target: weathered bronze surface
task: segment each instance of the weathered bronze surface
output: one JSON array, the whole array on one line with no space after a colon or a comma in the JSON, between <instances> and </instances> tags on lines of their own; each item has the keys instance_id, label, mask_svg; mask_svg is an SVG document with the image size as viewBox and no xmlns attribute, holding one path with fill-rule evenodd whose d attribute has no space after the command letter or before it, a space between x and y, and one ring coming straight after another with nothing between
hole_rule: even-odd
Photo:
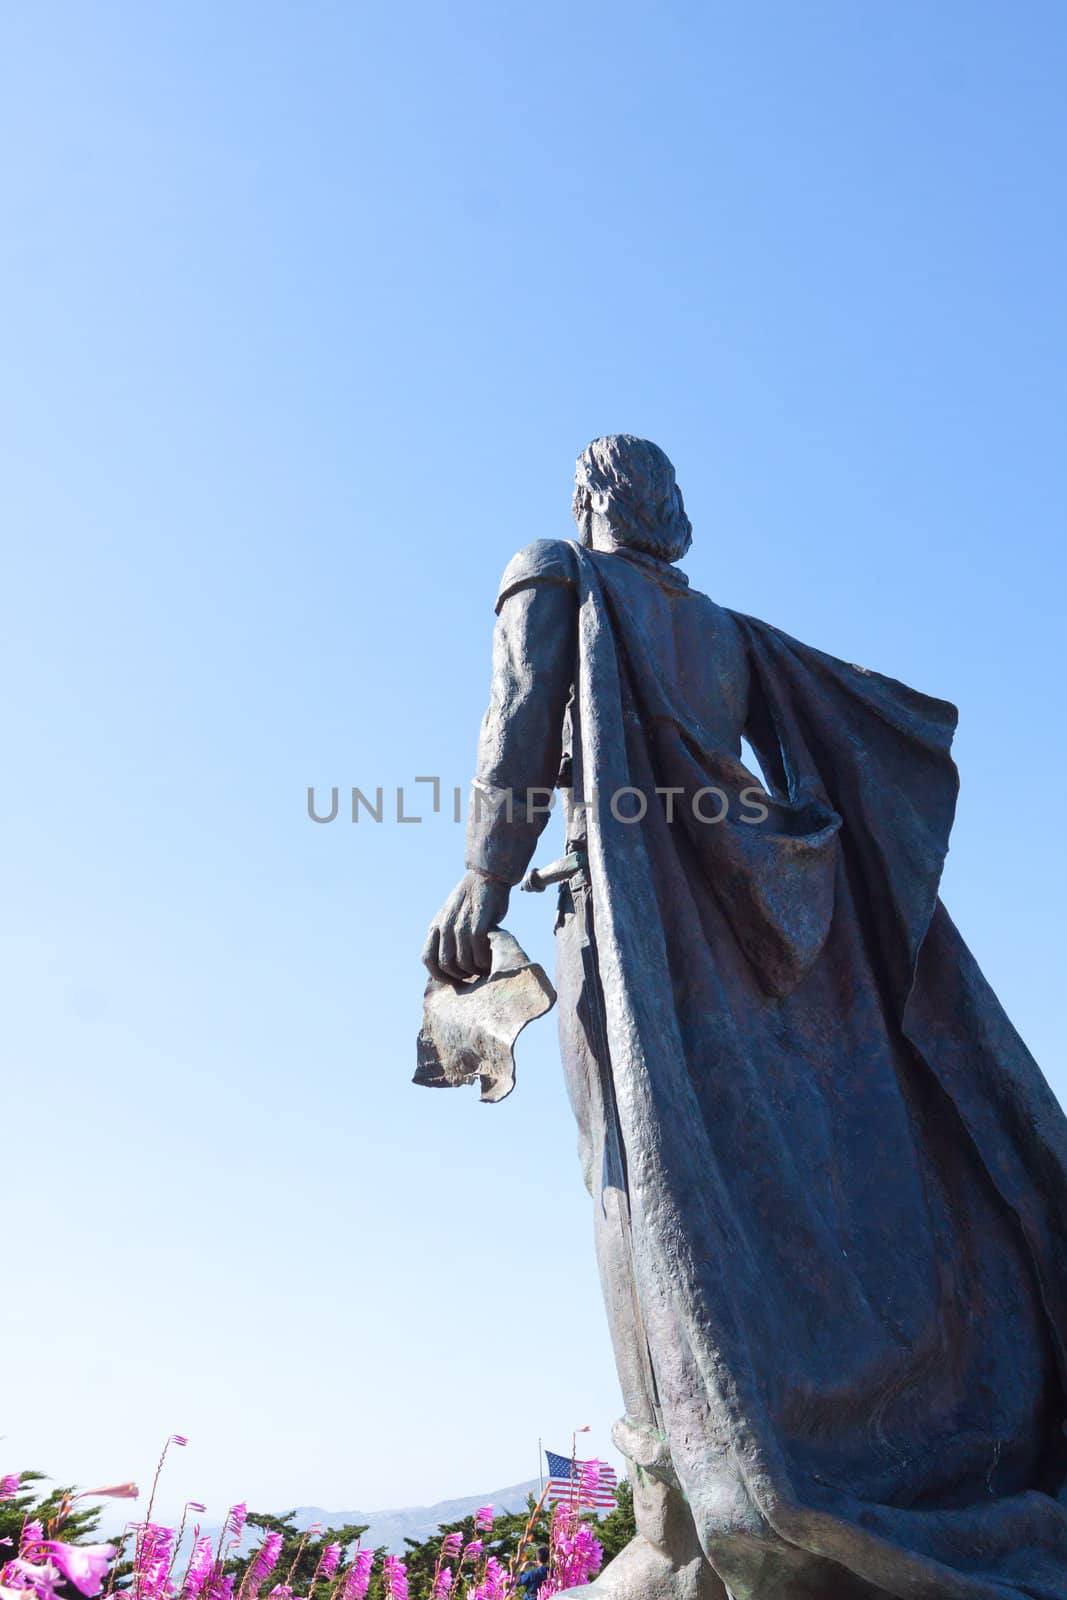
<instances>
[{"instance_id":1,"label":"weathered bronze surface","mask_svg":"<svg viewBox=\"0 0 1067 1600\"><path fill-rule=\"evenodd\" d=\"M511 1093L515 1084L514 1045L523 1026L550 1010L557 996L542 967L530 960L508 931L499 928L489 933L492 956L491 973L460 984L430 977L425 990L423 1022L417 1041L417 1066L413 1082L427 1087L455 1087L480 1082L482 1102L495 1103Z\"/></svg>"},{"instance_id":2,"label":"weathered bronze surface","mask_svg":"<svg viewBox=\"0 0 1067 1600\"><path fill-rule=\"evenodd\" d=\"M616 1437L634 1476L640 1536L587 1593L628 1600L877 1600L1063 1600L1067 1595L1065 1332L1067 1328L1067 1121L937 897L957 793L953 706L821 653L691 590L676 563L690 543L690 528L669 460L650 443L620 435L594 443L579 460L575 506L580 541L539 541L514 557L500 586L490 705L483 725L465 876L432 926L424 958L440 982L489 971L489 937L528 866L545 819L540 790L561 787L574 866L559 888L558 981L563 1059L594 1209L596 1251L627 1413ZM767 788L740 762L742 734L757 752Z\"/></svg>"}]
</instances>

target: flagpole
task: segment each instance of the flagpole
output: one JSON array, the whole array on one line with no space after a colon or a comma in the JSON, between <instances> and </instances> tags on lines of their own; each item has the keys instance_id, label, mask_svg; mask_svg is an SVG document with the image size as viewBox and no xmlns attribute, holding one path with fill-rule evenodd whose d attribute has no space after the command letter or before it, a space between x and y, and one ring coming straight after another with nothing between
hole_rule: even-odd
<instances>
[{"instance_id":1,"label":"flagpole","mask_svg":"<svg viewBox=\"0 0 1067 1600\"><path fill-rule=\"evenodd\" d=\"M538 1441L539 1482L539 1491L543 1495L544 1487L544 1482L542 1466L543 1462L543 1453L542 1440L539 1436Z\"/></svg>"}]
</instances>

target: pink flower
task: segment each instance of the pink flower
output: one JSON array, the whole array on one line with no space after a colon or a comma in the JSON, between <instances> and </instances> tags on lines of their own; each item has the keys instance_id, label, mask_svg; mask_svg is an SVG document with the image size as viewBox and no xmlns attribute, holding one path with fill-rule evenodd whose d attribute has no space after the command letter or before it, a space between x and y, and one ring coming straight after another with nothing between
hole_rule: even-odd
<instances>
[{"instance_id":1,"label":"pink flower","mask_svg":"<svg viewBox=\"0 0 1067 1600\"><path fill-rule=\"evenodd\" d=\"M490 1556L487 1560L481 1584L469 1592L469 1600L509 1600L514 1591L509 1574L496 1557Z\"/></svg>"},{"instance_id":2,"label":"pink flower","mask_svg":"<svg viewBox=\"0 0 1067 1600\"><path fill-rule=\"evenodd\" d=\"M484 1546L483 1541L478 1538L469 1542L463 1550L460 1565L464 1565L470 1562L475 1562L481 1556Z\"/></svg>"},{"instance_id":3,"label":"pink flower","mask_svg":"<svg viewBox=\"0 0 1067 1600\"><path fill-rule=\"evenodd\" d=\"M194 1544L180 1592L182 1600L199 1600L213 1568L213 1555L212 1542L209 1537L194 1537Z\"/></svg>"},{"instance_id":4,"label":"pink flower","mask_svg":"<svg viewBox=\"0 0 1067 1600\"><path fill-rule=\"evenodd\" d=\"M6 1564L2 1573L5 1584L10 1585L6 1592L7 1596L36 1596L38 1600L62 1600L62 1596L57 1592L56 1585L63 1582L58 1567L48 1562L39 1565L20 1558Z\"/></svg>"},{"instance_id":5,"label":"pink flower","mask_svg":"<svg viewBox=\"0 0 1067 1600\"><path fill-rule=\"evenodd\" d=\"M43 1542L42 1547L66 1578L85 1596L95 1596L101 1593L103 1579L107 1572L109 1563L117 1553L115 1547L109 1544L82 1546L73 1546L60 1541L50 1540Z\"/></svg>"},{"instance_id":6,"label":"pink flower","mask_svg":"<svg viewBox=\"0 0 1067 1600\"><path fill-rule=\"evenodd\" d=\"M439 1571L434 1581L431 1594L431 1600L449 1600L453 1584L453 1575L450 1567L445 1567Z\"/></svg>"},{"instance_id":7,"label":"pink flower","mask_svg":"<svg viewBox=\"0 0 1067 1600\"><path fill-rule=\"evenodd\" d=\"M0 1479L0 1501L13 1498L19 1489L21 1478L21 1473L7 1474Z\"/></svg>"},{"instance_id":8,"label":"pink flower","mask_svg":"<svg viewBox=\"0 0 1067 1600\"><path fill-rule=\"evenodd\" d=\"M23 1529L20 1545L20 1553L24 1553L34 1546L38 1545L43 1538L43 1527L41 1521L33 1519L26 1522Z\"/></svg>"},{"instance_id":9,"label":"pink flower","mask_svg":"<svg viewBox=\"0 0 1067 1600\"><path fill-rule=\"evenodd\" d=\"M383 1583L386 1600L409 1600L409 1591L406 1565L396 1557L387 1554L384 1560Z\"/></svg>"},{"instance_id":10,"label":"pink flower","mask_svg":"<svg viewBox=\"0 0 1067 1600\"><path fill-rule=\"evenodd\" d=\"M539 1597L546 1594L550 1596L567 1589L586 1585L599 1570L603 1561L603 1551L590 1526L581 1520L573 1506L561 1502L556 1506L553 1518L551 1538L552 1556L552 1577L539 1593Z\"/></svg>"},{"instance_id":11,"label":"pink flower","mask_svg":"<svg viewBox=\"0 0 1067 1600\"><path fill-rule=\"evenodd\" d=\"M476 1511L474 1522L474 1532L487 1532L492 1529L494 1518L494 1509L492 1504L481 1508Z\"/></svg>"},{"instance_id":12,"label":"pink flower","mask_svg":"<svg viewBox=\"0 0 1067 1600\"><path fill-rule=\"evenodd\" d=\"M174 1534L171 1528L147 1522L142 1524L135 1524L138 1534L134 1560L133 1590L137 1600L169 1600L171 1589L169 1578Z\"/></svg>"},{"instance_id":13,"label":"pink flower","mask_svg":"<svg viewBox=\"0 0 1067 1600\"><path fill-rule=\"evenodd\" d=\"M188 1445L188 1438L177 1434L171 1436L168 1442L183 1447Z\"/></svg>"},{"instance_id":14,"label":"pink flower","mask_svg":"<svg viewBox=\"0 0 1067 1600\"><path fill-rule=\"evenodd\" d=\"M331 1581L337 1570L341 1555L341 1544L336 1542L327 1546L323 1553L320 1563L320 1577L327 1582Z\"/></svg>"},{"instance_id":15,"label":"pink flower","mask_svg":"<svg viewBox=\"0 0 1067 1600\"><path fill-rule=\"evenodd\" d=\"M73 1498L94 1497L104 1497L124 1499L134 1499L139 1497L139 1490L136 1483L129 1481L127 1482L84 1490Z\"/></svg>"},{"instance_id":16,"label":"pink flower","mask_svg":"<svg viewBox=\"0 0 1067 1600\"><path fill-rule=\"evenodd\" d=\"M248 1594L253 1597L257 1594L259 1588L272 1573L282 1550L283 1536L280 1532L270 1532L266 1536L262 1545L253 1558L248 1572Z\"/></svg>"},{"instance_id":17,"label":"pink flower","mask_svg":"<svg viewBox=\"0 0 1067 1600\"><path fill-rule=\"evenodd\" d=\"M351 1565L341 1585L341 1600L365 1600L369 1586L374 1560L374 1550L358 1549Z\"/></svg>"},{"instance_id":18,"label":"pink flower","mask_svg":"<svg viewBox=\"0 0 1067 1600\"><path fill-rule=\"evenodd\" d=\"M440 1556L442 1560L455 1560L460 1554L463 1544L463 1537L462 1532L457 1531L447 1534L443 1539L440 1550Z\"/></svg>"},{"instance_id":19,"label":"pink flower","mask_svg":"<svg viewBox=\"0 0 1067 1600\"><path fill-rule=\"evenodd\" d=\"M239 1545L247 1517L247 1507L245 1503L240 1503L231 1507L227 1516L227 1523L230 1535L230 1545Z\"/></svg>"}]
</instances>

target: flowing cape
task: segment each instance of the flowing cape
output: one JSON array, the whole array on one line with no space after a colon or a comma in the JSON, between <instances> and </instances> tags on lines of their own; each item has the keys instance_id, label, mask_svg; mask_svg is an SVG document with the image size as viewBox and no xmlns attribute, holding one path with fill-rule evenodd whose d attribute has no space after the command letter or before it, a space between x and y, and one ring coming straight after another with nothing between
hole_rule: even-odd
<instances>
[{"instance_id":1,"label":"flowing cape","mask_svg":"<svg viewBox=\"0 0 1067 1600\"><path fill-rule=\"evenodd\" d=\"M573 545L579 633L576 699L596 937L616 1116L623 1146L637 1288L672 1460L708 1556L736 1595L908 1596L910 1600L1060 1600L1067 1594L1067 1515L1057 1493L1064 1479L1064 1338L1067 1322L1067 1121L937 898L957 792L953 706L809 648L756 619L731 614L746 644L753 682L748 731L768 784L757 823L751 773L694 721L669 681L651 668L638 614L615 576L620 562ZM673 789L673 821L656 801L636 823L609 797Z\"/></svg>"}]
</instances>

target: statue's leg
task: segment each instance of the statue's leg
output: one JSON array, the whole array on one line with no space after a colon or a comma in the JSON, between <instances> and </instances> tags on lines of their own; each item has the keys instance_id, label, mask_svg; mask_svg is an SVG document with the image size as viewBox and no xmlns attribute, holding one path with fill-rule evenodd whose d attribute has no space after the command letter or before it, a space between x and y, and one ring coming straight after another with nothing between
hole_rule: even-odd
<instances>
[{"instance_id":1,"label":"statue's leg","mask_svg":"<svg viewBox=\"0 0 1067 1600\"><path fill-rule=\"evenodd\" d=\"M727 1600L727 1593L701 1550L689 1507L676 1481L659 1413L653 1364L643 1328L634 1275L625 1168L603 1035L595 956L580 888L573 897L565 891L557 935L561 1046L568 1089L577 1120L583 1174L593 1197L596 1256L626 1415L614 1428L614 1443L628 1462L628 1476L633 1488L637 1536L609 1565L591 1587L573 1592L597 1600Z\"/></svg>"}]
</instances>

